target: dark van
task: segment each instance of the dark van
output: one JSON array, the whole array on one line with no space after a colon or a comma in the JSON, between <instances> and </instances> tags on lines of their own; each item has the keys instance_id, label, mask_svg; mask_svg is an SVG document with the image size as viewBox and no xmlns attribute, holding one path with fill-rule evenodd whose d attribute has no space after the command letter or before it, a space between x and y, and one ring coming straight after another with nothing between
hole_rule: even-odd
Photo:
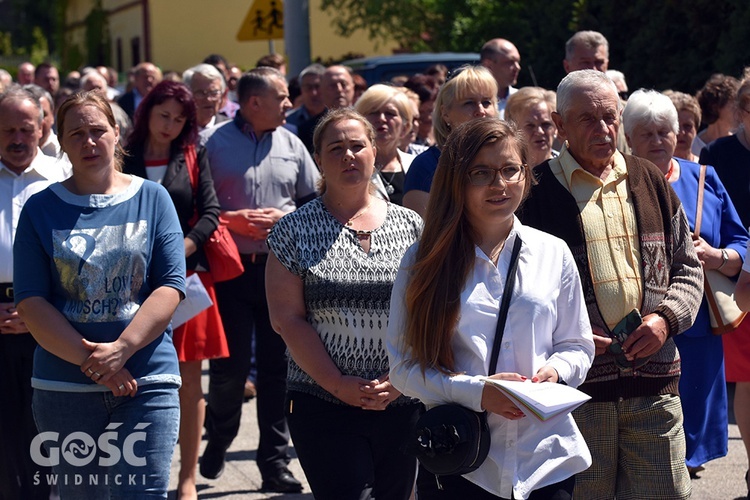
<instances>
[{"instance_id":1,"label":"dark van","mask_svg":"<svg viewBox=\"0 0 750 500\"><path fill-rule=\"evenodd\" d=\"M387 56L378 56L348 60L340 63L349 67L354 71L364 77L369 85L390 81L394 76L404 75L408 76L425 71L429 67L435 64L444 64L449 70L464 64L477 64L479 60L479 53L460 53L444 52L442 53L426 53L402 54Z\"/></svg>"}]
</instances>

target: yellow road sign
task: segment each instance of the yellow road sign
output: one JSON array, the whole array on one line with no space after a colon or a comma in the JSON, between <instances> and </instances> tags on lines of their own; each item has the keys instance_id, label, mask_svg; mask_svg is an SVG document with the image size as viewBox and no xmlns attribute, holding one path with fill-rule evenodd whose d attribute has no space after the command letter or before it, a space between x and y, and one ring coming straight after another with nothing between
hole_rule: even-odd
<instances>
[{"instance_id":1,"label":"yellow road sign","mask_svg":"<svg viewBox=\"0 0 750 500\"><path fill-rule=\"evenodd\" d=\"M283 0L254 0L254 1L237 34L237 40L242 41L253 41L262 40L283 39L284 35L283 12Z\"/></svg>"}]
</instances>

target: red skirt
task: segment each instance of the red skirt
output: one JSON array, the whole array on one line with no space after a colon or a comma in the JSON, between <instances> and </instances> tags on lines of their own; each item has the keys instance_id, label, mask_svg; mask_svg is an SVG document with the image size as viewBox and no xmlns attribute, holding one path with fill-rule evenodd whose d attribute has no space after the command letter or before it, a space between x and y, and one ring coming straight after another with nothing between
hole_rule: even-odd
<instances>
[{"instance_id":1,"label":"red skirt","mask_svg":"<svg viewBox=\"0 0 750 500\"><path fill-rule=\"evenodd\" d=\"M737 329L730 333L722 336L723 345L724 351L726 380L729 382L746 382L750 381L750 314L743 321Z\"/></svg>"},{"instance_id":2,"label":"red skirt","mask_svg":"<svg viewBox=\"0 0 750 500\"><path fill-rule=\"evenodd\" d=\"M206 289L213 305L174 330L173 341L180 362L196 361L205 359L224 358L229 356L229 351L224 330L217 303L214 285L211 275L207 272L197 272L199 277ZM188 276L195 272L188 271Z\"/></svg>"}]
</instances>

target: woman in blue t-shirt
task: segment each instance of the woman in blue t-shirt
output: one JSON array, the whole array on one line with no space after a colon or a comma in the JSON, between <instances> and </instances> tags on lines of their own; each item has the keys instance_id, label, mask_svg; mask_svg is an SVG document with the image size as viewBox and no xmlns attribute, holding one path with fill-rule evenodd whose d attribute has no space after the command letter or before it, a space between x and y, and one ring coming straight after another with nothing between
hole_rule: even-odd
<instances>
[{"instance_id":1,"label":"woman in blue t-shirt","mask_svg":"<svg viewBox=\"0 0 750 500\"><path fill-rule=\"evenodd\" d=\"M54 184L31 198L21 212L14 248L14 287L18 312L39 344L35 354L32 380L34 417L41 434L30 450L33 461L54 468L53 478L63 498L143 497L147 494L166 498L171 460L177 437L179 414L178 390L180 381L177 358L171 337L170 319L184 292L185 265L183 235L171 199L163 187L120 172L119 130L106 98L92 92L76 94L63 104L57 114L58 138L73 167L73 175L63 183Z\"/></svg>"}]
</instances>

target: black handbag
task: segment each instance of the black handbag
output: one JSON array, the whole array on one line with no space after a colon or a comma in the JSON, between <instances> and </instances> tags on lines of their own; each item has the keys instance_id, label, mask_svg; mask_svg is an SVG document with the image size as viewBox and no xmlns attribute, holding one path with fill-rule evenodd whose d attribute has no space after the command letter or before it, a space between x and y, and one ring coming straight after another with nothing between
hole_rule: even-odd
<instances>
[{"instance_id":1,"label":"black handbag","mask_svg":"<svg viewBox=\"0 0 750 500\"><path fill-rule=\"evenodd\" d=\"M423 467L435 475L462 475L473 471L480 467L488 455L491 442L486 412L476 412L457 404L445 404L434 407L423 414L416 424L406 448L409 453L416 456ZM515 279L518 259L522 242L517 234L513 249L501 303L489 367L491 372L496 367Z\"/></svg>"}]
</instances>

